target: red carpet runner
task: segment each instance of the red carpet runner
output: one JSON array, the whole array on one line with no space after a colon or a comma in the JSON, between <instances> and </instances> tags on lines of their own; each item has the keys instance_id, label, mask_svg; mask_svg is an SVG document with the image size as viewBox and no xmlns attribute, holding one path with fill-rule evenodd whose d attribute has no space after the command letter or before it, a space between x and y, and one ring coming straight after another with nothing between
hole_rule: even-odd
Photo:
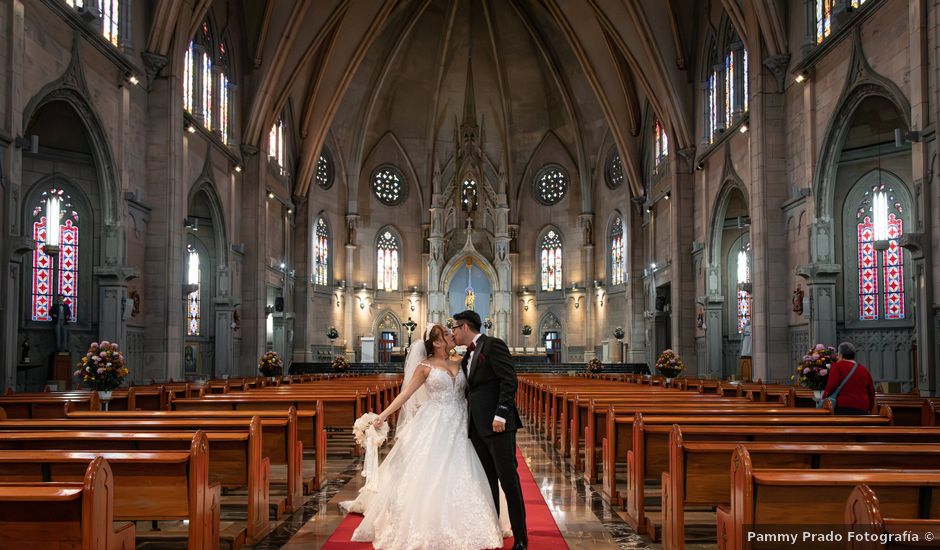
<instances>
[{"instance_id":1,"label":"red carpet runner","mask_svg":"<svg viewBox=\"0 0 940 550\"><path fill-rule=\"evenodd\" d=\"M567 549L568 547L534 479L517 447L518 471L520 478L526 509L529 546L532 550L552 549L557 550ZM362 519L360 514L349 514L342 522L323 547L323 550L362 550L371 549L372 545L368 543L351 542L350 538ZM512 539L505 539L503 549L512 549Z\"/></svg>"}]
</instances>

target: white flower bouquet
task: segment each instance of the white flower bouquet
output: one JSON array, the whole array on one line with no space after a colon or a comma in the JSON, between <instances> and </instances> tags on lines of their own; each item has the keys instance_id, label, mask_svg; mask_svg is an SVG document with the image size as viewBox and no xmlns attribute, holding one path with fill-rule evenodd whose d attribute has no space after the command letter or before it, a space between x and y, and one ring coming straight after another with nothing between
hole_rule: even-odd
<instances>
[{"instance_id":1,"label":"white flower bouquet","mask_svg":"<svg viewBox=\"0 0 940 550\"><path fill-rule=\"evenodd\" d=\"M376 430L372 423L379 416L374 413L365 413L354 422L353 429L353 433L357 444L362 448L366 448L369 443L374 444L376 448L382 446L386 440L389 430L388 422L383 422L381 426Z\"/></svg>"}]
</instances>

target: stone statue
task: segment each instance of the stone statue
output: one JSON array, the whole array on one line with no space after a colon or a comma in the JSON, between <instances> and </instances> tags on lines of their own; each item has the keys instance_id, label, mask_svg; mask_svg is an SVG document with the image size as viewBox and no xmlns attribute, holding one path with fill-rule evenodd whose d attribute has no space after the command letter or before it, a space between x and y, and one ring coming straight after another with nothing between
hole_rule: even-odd
<instances>
[{"instance_id":1,"label":"stone statue","mask_svg":"<svg viewBox=\"0 0 940 550\"><path fill-rule=\"evenodd\" d=\"M475 294L472 288L467 288L466 293L465 304L468 310L474 310L475 300Z\"/></svg>"},{"instance_id":2,"label":"stone statue","mask_svg":"<svg viewBox=\"0 0 940 550\"><path fill-rule=\"evenodd\" d=\"M31 346L29 336L30 335L26 334L22 343L22 350L21 363L30 363L29 351Z\"/></svg>"},{"instance_id":3,"label":"stone statue","mask_svg":"<svg viewBox=\"0 0 940 550\"><path fill-rule=\"evenodd\" d=\"M804 292L800 284L798 284L797 288L793 291L792 302L792 311L798 314L798 315L802 315L804 310L803 306Z\"/></svg>"},{"instance_id":4,"label":"stone statue","mask_svg":"<svg viewBox=\"0 0 940 550\"><path fill-rule=\"evenodd\" d=\"M51 321L54 327L55 335L55 352L67 351L68 341L68 329L67 324L71 319L71 311L69 306L65 303L62 295L59 295L50 312Z\"/></svg>"}]
</instances>

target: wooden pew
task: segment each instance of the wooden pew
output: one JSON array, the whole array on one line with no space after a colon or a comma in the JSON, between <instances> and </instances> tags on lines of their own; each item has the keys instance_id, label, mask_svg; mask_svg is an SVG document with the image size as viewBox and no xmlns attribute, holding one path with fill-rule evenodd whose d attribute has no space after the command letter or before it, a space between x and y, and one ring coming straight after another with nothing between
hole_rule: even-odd
<instances>
[{"instance_id":1,"label":"wooden pew","mask_svg":"<svg viewBox=\"0 0 940 550\"><path fill-rule=\"evenodd\" d=\"M668 467L669 437L674 423L686 427L706 426L710 428L727 429L729 434L750 426L762 428L777 427L791 427L810 430L825 428L840 430L844 433L851 432L856 428L887 428L890 419L883 416L834 416L824 417L802 416L741 415L731 416L646 416L636 412L633 423L633 447L627 454L628 479L627 496L627 522L641 533L645 533L647 526L645 514L645 487L648 479L655 483L660 481L662 474Z\"/></svg>"},{"instance_id":2,"label":"wooden pew","mask_svg":"<svg viewBox=\"0 0 940 550\"><path fill-rule=\"evenodd\" d=\"M848 540L846 546L847 550L910 550L935 546L940 539L940 519L934 518L930 519L886 517L881 508L881 504L875 493L869 486L863 484L856 487L850 494L845 506L845 521L847 529L854 533L865 533L891 540L883 544L878 540L869 541L854 537ZM915 541L911 534L918 536Z\"/></svg>"},{"instance_id":3,"label":"wooden pew","mask_svg":"<svg viewBox=\"0 0 940 550\"><path fill-rule=\"evenodd\" d=\"M42 482L0 483L0 548L8 549L35 548L68 548L84 550L129 550L136 547L134 524L121 525L116 531L114 527L113 480L111 469L105 459L98 457L90 461L80 482L58 483Z\"/></svg>"},{"instance_id":4,"label":"wooden pew","mask_svg":"<svg viewBox=\"0 0 940 550\"><path fill-rule=\"evenodd\" d=\"M733 550L793 547L789 544L747 541L747 526L761 526L766 529L776 526L795 526L803 530L812 531L812 525L822 525L825 531L844 517L846 502L855 485L865 484L878 490L881 512L890 516L923 519L923 512L936 514L940 507L940 470L905 471L807 470L755 469L745 446L738 446L731 457L732 489L730 507L719 506L717 511L718 543L719 550ZM813 547L803 538L804 547Z\"/></svg>"},{"instance_id":5,"label":"wooden pew","mask_svg":"<svg viewBox=\"0 0 940 550\"><path fill-rule=\"evenodd\" d=\"M685 508L690 506L709 507L730 505L730 476L729 459L738 445L744 445L750 454L753 467L760 468L812 469L935 469L940 462L940 443L926 444L767 442L683 441L681 428L674 424L670 437L669 470L662 474L662 516L647 511L647 532L655 541L661 529L663 549L680 550L685 546L685 534L688 523ZM714 515L700 514L708 516L709 520L700 520L695 523L715 525Z\"/></svg>"},{"instance_id":6,"label":"wooden pew","mask_svg":"<svg viewBox=\"0 0 940 550\"><path fill-rule=\"evenodd\" d=\"M81 482L88 465L98 457L105 459L111 468L113 476L114 520L125 521L152 520L188 520L188 529L185 535L190 550L219 548L220 504L220 488L218 483L210 484L208 476L208 441L204 433L197 431L188 452L164 451L0 451L0 483L45 481L60 482ZM148 539L145 533L138 533L138 542Z\"/></svg>"},{"instance_id":7,"label":"wooden pew","mask_svg":"<svg viewBox=\"0 0 940 550\"><path fill-rule=\"evenodd\" d=\"M270 462L266 457L262 459L260 419L254 419L249 432L205 432L209 442L209 482L219 482L223 488L248 487L247 507L247 523L244 533L233 532L229 538L234 541L245 537L249 544L255 544L271 530L268 520ZM15 450L66 450L87 451L158 450L188 450L196 431L172 432L43 431L0 431L0 449Z\"/></svg>"},{"instance_id":8,"label":"wooden pew","mask_svg":"<svg viewBox=\"0 0 940 550\"><path fill-rule=\"evenodd\" d=\"M70 392L61 395L54 392L52 393L26 394L16 394L0 397L0 405L5 411L7 418L37 419L42 418L65 418L65 404L69 403L73 410L100 410L100 403L97 392Z\"/></svg>"}]
</instances>

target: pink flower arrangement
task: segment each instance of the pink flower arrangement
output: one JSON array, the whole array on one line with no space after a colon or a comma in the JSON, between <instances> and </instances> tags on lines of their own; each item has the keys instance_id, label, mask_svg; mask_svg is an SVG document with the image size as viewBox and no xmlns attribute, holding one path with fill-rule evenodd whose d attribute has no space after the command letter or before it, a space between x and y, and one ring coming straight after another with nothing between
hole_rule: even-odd
<instances>
[{"instance_id":1,"label":"pink flower arrangement","mask_svg":"<svg viewBox=\"0 0 940 550\"><path fill-rule=\"evenodd\" d=\"M826 386L827 378L831 364L836 361L836 349L830 346L826 346L822 344L817 344L804 355L796 370L795 374L791 376L791 380L795 380L802 386L815 390L824 390Z\"/></svg>"},{"instance_id":2,"label":"pink flower arrangement","mask_svg":"<svg viewBox=\"0 0 940 550\"><path fill-rule=\"evenodd\" d=\"M91 342L87 352L80 360L77 366L77 370L73 373L75 377L79 377L83 383L93 390L102 391L111 391L120 386L129 371L125 366L124 358L119 349L118 344L107 341Z\"/></svg>"},{"instance_id":3,"label":"pink flower arrangement","mask_svg":"<svg viewBox=\"0 0 940 550\"><path fill-rule=\"evenodd\" d=\"M655 366L662 376L669 378L675 378L683 371L685 367L680 357L672 349L667 349L662 352L657 361Z\"/></svg>"}]
</instances>

